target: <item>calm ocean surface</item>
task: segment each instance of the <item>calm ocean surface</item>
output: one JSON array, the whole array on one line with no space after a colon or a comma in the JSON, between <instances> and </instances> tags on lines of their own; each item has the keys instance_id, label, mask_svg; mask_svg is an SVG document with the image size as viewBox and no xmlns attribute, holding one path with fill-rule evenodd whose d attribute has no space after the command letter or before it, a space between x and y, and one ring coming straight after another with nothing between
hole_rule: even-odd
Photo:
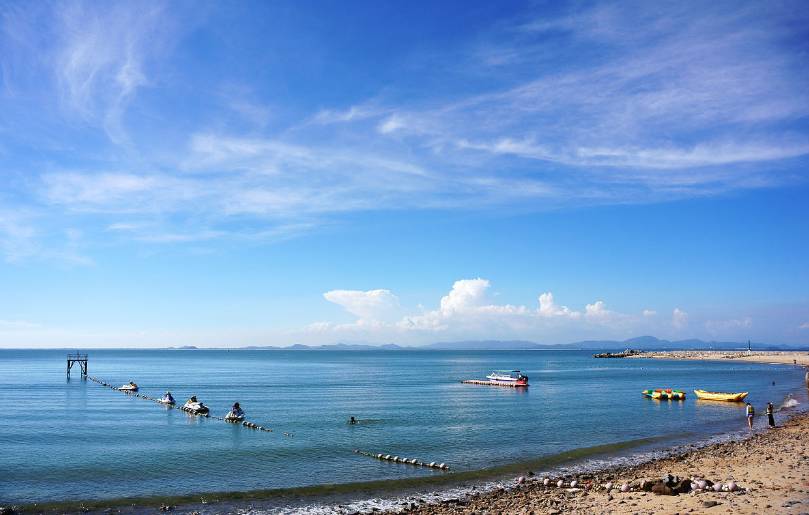
<instances>
[{"instance_id":1,"label":"calm ocean surface","mask_svg":"<svg viewBox=\"0 0 809 515\"><path fill-rule=\"evenodd\" d=\"M156 397L170 389L180 404L193 393L218 415L224 415L233 401L240 401L250 420L272 428L273 433L257 432L218 421L191 416L81 380L76 366L71 381L65 379L65 351L0 350L0 504L252 490L445 474L417 467L386 463L354 454L354 448L447 463L456 471L472 470L557 454L573 449L664 435L687 443L744 427L743 405L696 402L691 389L750 391L750 400L762 414L768 399L779 405L790 391L805 407L804 371L796 367L724 362L694 362L592 359L590 351L540 351L192 351L90 351L90 374L113 384L136 381L144 394ZM530 377L531 388L524 390L460 384L461 379L483 378L490 370L519 368ZM686 390L690 397L684 402L659 402L641 397L643 388L669 386ZM363 422L355 427L345 423L351 414Z\"/></svg>"}]
</instances>

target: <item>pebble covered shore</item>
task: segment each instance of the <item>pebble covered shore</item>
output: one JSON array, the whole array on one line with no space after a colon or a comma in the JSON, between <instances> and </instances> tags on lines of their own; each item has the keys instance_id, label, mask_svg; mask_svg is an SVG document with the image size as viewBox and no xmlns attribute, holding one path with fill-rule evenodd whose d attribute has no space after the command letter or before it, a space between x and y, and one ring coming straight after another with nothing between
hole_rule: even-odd
<instances>
[{"instance_id":1,"label":"pebble covered shore","mask_svg":"<svg viewBox=\"0 0 809 515\"><path fill-rule=\"evenodd\" d=\"M405 513L424 514L467 514L478 513L551 514L573 513L580 514L622 513L635 514L733 513L742 514L785 513L809 513L809 447L806 436L809 432L809 415L803 414L786 421L781 427L757 433L748 439L711 445L682 455L653 461L637 466L614 468L595 473L561 478L545 478L537 475L515 478L515 487L432 505L410 506ZM562 487L557 486L560 479L564 482ZM667 483L668 489L658 486Z\"/></svg>"}]
</instances>

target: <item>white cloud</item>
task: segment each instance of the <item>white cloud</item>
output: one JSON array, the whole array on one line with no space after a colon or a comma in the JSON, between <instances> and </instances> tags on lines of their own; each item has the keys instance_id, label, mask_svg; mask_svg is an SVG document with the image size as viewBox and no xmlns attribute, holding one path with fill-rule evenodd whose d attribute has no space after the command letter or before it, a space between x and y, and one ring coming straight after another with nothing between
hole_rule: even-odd
<instances>
[{"instance_id":1,"label":"white cloud","mask_svg":"<svg viewBox=\"0 0 809 515\"><path fill-rule=\"evenodd\" d=\"M167 32L164 26L168 18L159 4L107 4L103 6L75 2L58 6L55 12L57 18L58 48L54 59L56 73L65 105L89 121L100 123L111 140L117 143L124 143L128 141L124 126L123 115L138 90L149 83L144 68L147 60L158 55L165 58L170 46L166 39Z\"/></svg>"},{"instance_id":2,"label":"white cloud","mask_svg":"<svg viewBox=\"0 0 809 515\"><path fill-rule=\"evenodd\" d=\"M538 315L546 317L563 317L578 318L582 314L579 312L570 310L567 306L560 306L555 303L553 295L551 292L545 292L538 297L539 306Z\"/></svg>"},{"instance_id":3,"label":"white cloud","mask_svg":"<svg viewBox=\"0 0 809 515\"><path fill-rule=\"evenodd\" d=\"M407 126L404 120L401 116L395 114L388 117L380 123L377 127L378 131L383 134L390 134Z\"/></svg>"},{"instance_id":4,"label":"white cloud","mask_svg":"<svg viewBox=\"0 0 809 515\"><path fill-rule=\"evenodd\" d=\"M809 330L809 322L805 322L801 324L800 323L799 329L804 330Z\"/></svg>"},{"instance_id":5,"label":"white cloud","mask_svg":"<svg viewBox=\"0 0 809 515\"><path fill-rule=\"evenodd\" d=\"M680 309L675 307L672 313L672 325L675 329L680 330L685 328L688 324L688 313Z\"/></svg>"},{"instance_id":6,"label":"white cloud","mask_svg":"<svg viewBox=\"0 0 809 515\"><path fill-rule=\"evenodd\" d=\"M332 331L342 334L349 333L356 337L364 331L372 331L371 336L386 338L436 334L461 337L472 334L498 335L507 337L542 338L561 330L587 331L623 331L632 317L607 309L603 300L585 306L584 312L572 310L565 306L555 305L552 292L545 292L538 297L539 304L538 308L509 304L494 304L488 299L489 281L481 278L456 280L450 291L440 299L438 309L428 310L421 308L419 313L406 315L394 322L389 318L385 322L379 313L393 313L393 307L401 311L395 296L388 290L326 292L327 300L337 303L356 316L357 320L350 324L335 324L320 322L310 326L310 330L321 332Z\"/></svg>"},{"instance_id":7,"label":"white cloud","mask_svg":"<svg viewBox=\"0 0 809 515\"><path fill-rule=\"evenodd\" d=\"M443 297L440 302L440 310L442 314L449 315L456 312L460 312L479 307L484 303L486 291L490 285L488 280L479 278L473 279L458 280L454 283L452 289L449 294Z\"/></svg>"},{"instance_id":8,"label":"white cloud","mask_svg":"<svg viewBox=\"0 0 809 515\"><path fill-rule=\"evenodd\" d=\"M654 310L649 309L645 309L642 311L642 315L645 317L652 317L656 316L657 312Z\"/></svg>"},{"instance_id":9,"label":"white cloud","mask_svg":"<svg viewBox=\"0 0 809 515\"><path fill-rule=\"evenodd\" d=\"M382 321L389 320L397 315L399 310L399 299L389 290L381 289L367 291L353 290L334 290L323 293L325 299L342 307L348 312L356 316L360 321Z\"/></svg>"}]
</instances>

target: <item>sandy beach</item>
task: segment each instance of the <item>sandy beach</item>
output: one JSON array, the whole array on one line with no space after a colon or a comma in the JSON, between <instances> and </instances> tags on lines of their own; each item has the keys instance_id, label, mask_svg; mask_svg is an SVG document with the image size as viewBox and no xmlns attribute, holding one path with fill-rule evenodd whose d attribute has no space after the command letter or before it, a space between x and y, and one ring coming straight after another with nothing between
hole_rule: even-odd
<instances>
[{"instance_id":1,"label":"sandy beach","mask_svg":"<svg viewBox=\"0 0 809 515\"><path fill-rule=\"evenodd\" d=\"M809 444L805 436L809 433L809 414L797 414L784 410L776 414L776 429L766 429L766 417L758 415L755 422L756 431L747 439L716 444L635 466L609 468L595 473L564 477L542 477L527 470L525 476L515 478L515 487L438 504L413 507L408 513L427 514L491 513L548 514L578 513L583 514L652 514L713 513L752 514L775 513L809 513ZM809 352L674 351L643 353L631 359L733 360L809 366ZM720 491L716 492L712 485L720 485Z\"/></svg>"}]
</instances>

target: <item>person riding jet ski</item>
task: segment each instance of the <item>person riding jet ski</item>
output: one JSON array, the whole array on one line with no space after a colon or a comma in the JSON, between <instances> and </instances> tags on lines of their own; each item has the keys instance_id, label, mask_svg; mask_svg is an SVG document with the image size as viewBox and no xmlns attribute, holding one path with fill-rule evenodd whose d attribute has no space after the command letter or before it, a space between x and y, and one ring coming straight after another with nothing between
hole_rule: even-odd
<instances>
[{"instance_id":1,"label":"person riding jet ski","mask_svg":"<svg viewBox=\"0 0 809 515\"><path fill-rule=\"evenodd\" d=\"M172 405L176 403L175 399L173 397L169 391L167 391L162 398L160 402L164 403L165 404L170 404Z\"/></svg>"},{"instance_id":2,"label":"person riding jet ski","mask_svg":"<svg viewBox=\"0 0 809 515\"><path fill-rule=\"evenodd\" d=\"M197 400L196 396L192 396L184 405L183 408L184 410L194 414L208 414L209 408L202 403Z\"/></svg>"},{"instance_id":3,"label":"person riding jet ski","mask_svg":"<svg viewBox=\"0 0 809 515\"><path fill-rule=\"evenodd\" d=\"M244 411L241 408L238 402L235 402L231 409L226 416L225 419L229 421L240 421L244 419L245 415Z\"/></svg>"}]
</instances>

